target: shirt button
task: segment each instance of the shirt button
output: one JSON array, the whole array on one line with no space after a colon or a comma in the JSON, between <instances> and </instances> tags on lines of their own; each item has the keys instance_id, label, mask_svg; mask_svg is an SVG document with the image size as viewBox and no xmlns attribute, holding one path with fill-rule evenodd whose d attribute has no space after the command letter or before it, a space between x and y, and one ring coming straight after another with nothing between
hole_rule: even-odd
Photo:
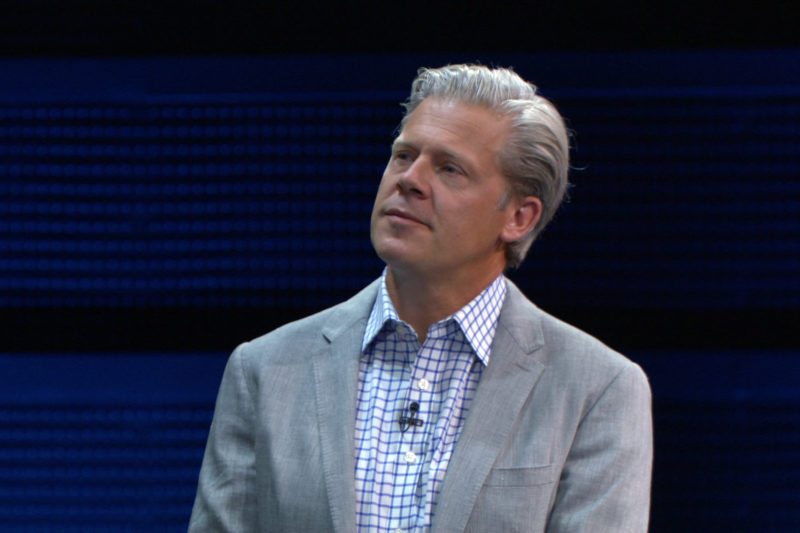
<instances>
[{"instance_id":1,"label":"shirt button","mask_svg":"<svg viewBox=\"0 0 800 533\"><path fill-rule=\"evenodd\" d=\"M422 378L418 380L417 385L419 389L423 391L428 391L431 387L431 383L427 380L428 379Z\"/></svg>"},{"instance_id":2,"label":"shirt button","mask_svg":"<svg viewBox=\"0 0 800 533\"><path fill-rule=\"evenodd\" d=\"M393 530L393 533L405 533L405 530L401 528L396 528L398 529Z\"/></svg>"},{"instance_id":3,"label":"shirt button","mask_svg":"<svg viewBox=\"0 0 800 533\"><path fill-rule=\"evenodd\" d=\"M411 463L415 462L417 457L415 453L411 451L406 451L403 458L406 463Z\"/></svg>"}]
</instances>

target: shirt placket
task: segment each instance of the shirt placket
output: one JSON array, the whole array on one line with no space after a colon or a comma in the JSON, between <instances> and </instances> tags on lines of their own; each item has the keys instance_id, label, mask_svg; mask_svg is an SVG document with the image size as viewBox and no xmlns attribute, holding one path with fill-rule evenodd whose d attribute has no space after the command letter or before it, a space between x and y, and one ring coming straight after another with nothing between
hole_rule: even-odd
<instances>
[{"instance_id":1,"label":"shirt placket","mask_svg":"<svg viewBox=\"0 0 800 533\"><path fill-rule=\"evenodd\" d=\"M419 405L419 411L423 424L414 428L414 432L410 437L421 452L417 457L421 462L417 481L415 507L417 511L417 531L423 531L428 519L427 499L425 496L430 485L429 478L432 459L432 450L431 445L442 407L443 395L439 381L442 377L447 358L440 355L447 350L448 326L446 322L435 324L428 333L428 336L415 361L412 371L408 394L408 403L414 402Z\"/></svg>"},{"instance_id":2,"label":"shirt placket","mask_svg":"<svg viewBox=\"0 0 800 533\"><path fill-rule=\"evenodd\" d=\"M398 437L395 441L397 445L393 452L394 457L393 488L393 499L396 503L392 508L392 514L389 526L391 531L413 531L417 521L417 511L421 494L419 482L425 463L424 459L426 450L423 427L415 426L413 422L403 423L399 417L420 418L420 412L412 413L410 409L411 402L419 402L418 398L412 396L414 377L415 362L419 359L420 346L416 335L409 330L406 330L407 326L401 326L397 332L408 351L409 357L407 362L411 377L399 391L399 412L392 429ZM405 432L400 429L407 426Z\"/></svg>"}]
</instances>

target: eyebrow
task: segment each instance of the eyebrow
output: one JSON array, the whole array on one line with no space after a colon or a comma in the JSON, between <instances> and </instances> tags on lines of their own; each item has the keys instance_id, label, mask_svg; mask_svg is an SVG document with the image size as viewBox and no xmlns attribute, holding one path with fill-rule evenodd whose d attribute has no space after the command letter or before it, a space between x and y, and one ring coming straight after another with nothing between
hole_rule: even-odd
<instances>
[{"instance_id":1,"label":"eyebrow","mask_svg":"<svg viewBox=\"0 0 800 533\"><path fill-rule=\"evenodd\" d=\"M474 165L470 162L468 158L457 152L437 147L434 147L433 152L434 156L443 156L446 158L450 158L454 160L465 167L467 171L471 171L474 169ZM412 142L402 140L399 137L393 141L392 146L393 151L397 147L407 147L419 151L417 145Z\"/></svg>"},{"instance_id":2,"label":"eyebrow","mask_svg":"<svg viewBox=\"0 0 800 533\"><path fill-rule=\"evenodd\" d=\"M393 141L391 145L392 149L399 146L403 147L407 147L416 149L416 147L413 143L406 141L401 140L399 137Z\"/></svg>"}]
</instances>

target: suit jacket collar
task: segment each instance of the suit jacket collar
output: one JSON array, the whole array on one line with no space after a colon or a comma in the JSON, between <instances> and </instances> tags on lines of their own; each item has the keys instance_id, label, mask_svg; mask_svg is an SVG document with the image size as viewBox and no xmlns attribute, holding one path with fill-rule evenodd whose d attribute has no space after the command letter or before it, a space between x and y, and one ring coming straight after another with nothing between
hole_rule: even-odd
<instances>
[{"instance_id":1,"label":"suit jacket collar","mask_svg":"<svg viewBox=\"0 0 800 533\"><path fill-rule=\"evenodd\" d=\"M328 346L313 357L316 401L323 471L335 531L351 532L356 530L356 504L354 474L355 470L354 455L355 414L357 399L359 354L368 316L376 296L378 285L375 281L349 300L331 310L331 317L323 327L321 333Z\"/></svg>"},{"instance_id":2,"label":"suit jacket collar","mask_svg":"<svg viewBox=\"0 0 800 533\"><path fill-rule=\"evenodd\" d=\"M514 284L508 281L508 291L492 347L491 362L484 371L468 416L449 464L435 512L432 531L464 531L480 490L503 446L519 413L545 368L544 364L535 356L544 343L539 310L530 303Z\"/></svg>"}]
</instances>

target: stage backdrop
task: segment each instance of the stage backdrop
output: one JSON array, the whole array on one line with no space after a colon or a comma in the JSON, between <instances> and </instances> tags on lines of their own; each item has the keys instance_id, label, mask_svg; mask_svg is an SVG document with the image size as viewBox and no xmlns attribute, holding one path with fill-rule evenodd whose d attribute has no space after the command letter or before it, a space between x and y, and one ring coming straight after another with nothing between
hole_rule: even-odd
<instances>
[{"instance_id":1,"label":"stage backdrop","mask_svg":"<svg viewBox=\"0 0 800 533\"><path fill-rule=\"evenodd\" d=\"M379 55L128 59L24 59L0 61L0 383L0 528L4 531L185 531L219 378L228 353L240 342L350 296L382 272L368 240L369 210L416 67L474 60L513 66L561 108L573 133L573 184L567 201L513 279L540 306L600 337L645 367L653 385L656 444L652 531L786 531L800 528L800 276L800 52L715 52L465 56Z\"/></svg>"}]
</instances>

